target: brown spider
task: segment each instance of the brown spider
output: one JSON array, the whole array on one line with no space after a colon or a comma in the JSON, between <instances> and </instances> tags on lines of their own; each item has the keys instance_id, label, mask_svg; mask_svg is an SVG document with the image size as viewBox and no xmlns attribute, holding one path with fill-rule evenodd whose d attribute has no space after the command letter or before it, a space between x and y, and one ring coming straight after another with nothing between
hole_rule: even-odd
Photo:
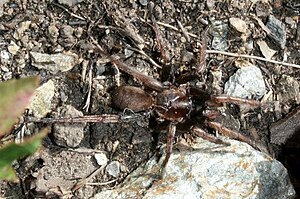
<instances>
[{"instance_id":1,"label":"brown spider","mask_svg":"<svg viewBox=\"0 0 300 199\"><path fill-rule=\"evenodd\" d=\"M117 107L121 109L130 109L135 112L151 110L161 119L169 121L166 149L166 157L162 164L162 169L166 166L171 154L176 128L176 124L183 122L188 118L192 110L192 103L190 90L183 87L177 87L170 85L165 85L155 79L137 71L124 63L116 56L111 56L111 62L119 69L131 75L143 83L147 87L157 92L154 97L142 89L134 86L121 86L114 90L112 94L112 101L115 105ZM219 123L212 121L218 114L214 111L206 111L205 115L209 119L204 123L208 126L216 130L225 136L245 142L257 148L256 143L250 139L237 132L224 127ZM250 100L222 95L220 96L213 96L210 102L210 106L218 106L226 102L248 105L256 107L260 105L260 102L254 100ZM214 143L223 144L227 145L227 143L216 137L208 133L196 126L192 126L190 130L199 136Z\"/></svg>"},{"instance_id":2,"label":"brown spider","mask_svg":"<svg viewBox=\"0 0 300 199\"><path fill-rule=\"evenodd\" d=\"M141 82L147 87L155 91L156 95L152 95L140 88L132 86L121 86L115 89L112 94L112 101L115 106L120 109L129 109L134 112L147 111L151 110L161 119L169 121L166 149L166 156L162 164L162 170L166 167L171 154L177 124L183 122L189 118L190 114L193 110L193 102L191 96L200 94L197 92L193 92L191 88L178 87L168 84L167 85L163 84L157 80L138 71L122 62L117 56L111 56L110 60L117 68L139 80ZM130 117L115 115L104 114L102 115L87 115L79 117L65 118L45 118L37 120L30 118L26 121L33 122L56 123L80 123L84 122L107 123L116 123L130 121ZM205 124L209 127L214 129L224 136L245 142L261 150L261 146L259 146L249 138L224 126L217 122L213 121L218 115L215 110L207 110L202 114L207 117ZM224 103L232 103L240 105L247 105L251 107L256 107L260 106L260 101L251 100L228 96L221 95L219 96L212 96L208 103L207 103L209 107L216 107L221 105ZM229 145L219 138L208 133L195 125L190 128L193 133L202 138L215 143L220 144ZM200 98L203 96L198 96L196 97Z\"/></svg>"}]
</instances>

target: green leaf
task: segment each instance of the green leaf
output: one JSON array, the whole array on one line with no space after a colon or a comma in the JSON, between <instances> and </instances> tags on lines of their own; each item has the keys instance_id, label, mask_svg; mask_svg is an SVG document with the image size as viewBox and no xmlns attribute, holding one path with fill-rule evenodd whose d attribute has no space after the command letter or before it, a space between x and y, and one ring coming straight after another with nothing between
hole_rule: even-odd
<instances>
[{"instance_id":1,"label":"green leaf","mask_svg":"<svg viewBox=\"0 0 300 199\"><path fill-rule=\"evenodd\" d=\"M6 144L3 148L0 149L0 179L17 182L18 180L14 170L11 165L15 160L23 158L29 155L31 155L37 150L38 150L42 143L42 139L47 135L48 129L44 129L40 133L33 136L27 139L22 143L19 144L13 143Z\"/></svg>"},{"instance_id":2,"label":"green leaf","mask_svg":"<svg viewBox=\"0 0 300 199\"><path fill-rule=\"evenodd\" d=\"M33 94L38 85L39 77L29 77L27 78L19 79L15 79L0 83L0 95L1 93L0 102L0 138L9 131L17 120L20 115L24 112L26 106L28 105Z\"/></svg>"}]
</instances>

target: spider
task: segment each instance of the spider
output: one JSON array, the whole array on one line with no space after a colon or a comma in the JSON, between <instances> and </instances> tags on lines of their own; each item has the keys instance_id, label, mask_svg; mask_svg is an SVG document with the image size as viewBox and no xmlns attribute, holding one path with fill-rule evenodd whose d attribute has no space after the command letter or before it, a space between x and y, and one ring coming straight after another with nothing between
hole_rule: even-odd
<instances>
[{"instance_id":1,"label":"spider","mask_svg":"<svg viewBox=\"0 0 300 199\"><path fill-rule=\"evenodd\" d=\"M111 56L111 61L117 68L139 80L141 82L147 87L155 91L155 94L150 94L141 88L132 86L121 86L115 89L112 94L112 101L115 106L120 109L129 109L135 112L146 111L152 110L153 115L157 116L159 120L169 121L166 145L166 156L161 166L165 168L171 155L177 124L182 123L189 118L193 110L192 89L181 86L176 87L176 86L169 84L164 84L155 79L136 70L121 61L119 57L115 56ZM245 142L257 148L256 143L249 138L241 134L223 126L219 123L212 121L219 115L213 110L206 110L203 114L208 118L205 123L208 126L216 130L225 136ZM212 96L208 103L212 107L216 107L228 102L241 105L260 106L260 102L256 101L223 95L218 96ZM191 131L202 138L218 144L229 145L219 138L208 133L195 125L191 127Z\"/></svg>"}]
</instances>

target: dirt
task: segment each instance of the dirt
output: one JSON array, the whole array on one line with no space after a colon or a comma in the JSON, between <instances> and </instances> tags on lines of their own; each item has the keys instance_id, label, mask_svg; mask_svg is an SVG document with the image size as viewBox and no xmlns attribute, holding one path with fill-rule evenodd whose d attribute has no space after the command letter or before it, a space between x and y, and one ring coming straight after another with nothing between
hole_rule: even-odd
<instances>
[{"instance_id":1,"label":"dirt","mask_svg":"<svg viewBox=\"0 0 300 199\"><path fill-rule=\"evenodd\" d=\"M54 128L44 142L41 151L33 156L14 164L20 177L20 184L1 182L0 197L27 198L47 197L52 198L63 195L76 198L88 198L105 188L112 188L123 180L127 175L154 155L158 155L158 147L165 143L168 122L157 120L157 116L149 111L134 113L129 110L119 110L111 102L110 92L119 85L134 85L145 89L150 93L154 93L128 74L118 71L106 58L110 55L117 54L121 56L125 63L163 82L168 81L177 86L195 86L204 91L203 98L196 97L195 107L200 110L192 112L190 117L204 120L201 111L207 106L202 102L212 94L222 94L225 83L237 69L235 64L237 59L219 54L207 54L206 59L207 67L201 76L188 76L190 72L194 72L199 64L199 44L201 44L201 34L208 25L217 20L228 23L229 18L236 17L245 21L250 32L247 39L254 41L253 48L247 49L240 33L228 27L227 46L226 51L230 52L263 56L256 42L260 40L269 41L267 34L252 16L257 16L265 23L271 13L284 24L287 37L285 49L274 48L278 51L271 59L299 64L299 6L291 1L264 1L253 4L248 1L217 1L212 0L202 1L154 1L154 15L156 20L163 23L158 25L167 51L171 57L166 67L158 68L137 51L142 48L145 53L161 66L165 66L164 57L159 49L147 6L143 5L143 1L60 1L46 1L29 0L25 1L8 1L0 5L3 11L0 10L0 37L1 53L9 53L9 59L1 58L0 77L2 81L14 78L36 75L40 76L42 85L50 79L54 81L56 86L54 99L52 101L52 110L46 117L57 117L61 106L70 105L87 115L104 114L113 114L129 116L132 121L108 124L92 123L83 127L83 137L78 146L55 143ZM250 60L261 69L267 86L267 91L273 91L267 101L268 106L257 108L246 113L242 113L237 105L226 105L226 114L231 116L220 121L226 126L234 128L253 139L262 142L273 156L279 158L289 169L296 167L291 164L299 150L299 146L288 147L275 145L270 142L269 126L276 121L280 120L297 107L299 94L295 90L282 88L294 88L281 76L286 75L293 79L292 85L299 81L299 69L256 60ZM29 52L38 52L52 54L68 51L78 55L78 64L71 70L54 74L45 69L38 69L33 67ZM75 185L99 168L94 155L98 153L105 153L109 161L118 161L120 165L119 172L115 177L104 169L93 178L90 183L75 189ZM178 126L177 136L185 137L195 120L188 120ZM28 126L35 131L52 124L19 124ZM299 191L299 176L290 170L292 180ZM213 37L211 30L207 32L206 41L210 50ZM214 76L217 72L221 72L221 79ZM181 30L177 22L181 23L186 30ZM79 139L78 137L70 135L67 139ZM93 78L88 79L90 70ZM290 156L285 156L287 150ZM13 134L19 134L17 130ZM192 34L186 36L187 32ZM207 130L213 133L212 129ZM88 104L89 108L84 107Z\"/></svg>"}]
</instances>

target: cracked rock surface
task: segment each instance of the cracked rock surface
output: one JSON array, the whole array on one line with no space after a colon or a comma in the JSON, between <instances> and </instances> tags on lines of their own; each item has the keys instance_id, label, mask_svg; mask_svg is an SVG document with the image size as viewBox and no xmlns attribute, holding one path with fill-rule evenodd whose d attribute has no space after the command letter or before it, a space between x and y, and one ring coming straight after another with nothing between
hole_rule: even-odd
<instances>
[{"instance_id":1,"label":"cracked rock surface","mask_svg":"<svg viewBox=\"0 0 300 199\"><path fill-rule=\"evenodd\" d=\"M289 179L287 171L281 163L265 154L255 150L247 144L231 140L225 140L232 145L228 146L217 145L200 138L192 145L193 149L173 153L166 168L162 179L158 179L159 168L164 156L157 162L155 157L151 158L145 165L140 167L126 178L123 184L112 190L105 190L95 195L92 199L109 198L117 199L126 198L160 199L165 198L187 198L191 199L202 198L257 198L261 199L266 198L292 198L296 194Z\"/></svg>"}]
</instances>

